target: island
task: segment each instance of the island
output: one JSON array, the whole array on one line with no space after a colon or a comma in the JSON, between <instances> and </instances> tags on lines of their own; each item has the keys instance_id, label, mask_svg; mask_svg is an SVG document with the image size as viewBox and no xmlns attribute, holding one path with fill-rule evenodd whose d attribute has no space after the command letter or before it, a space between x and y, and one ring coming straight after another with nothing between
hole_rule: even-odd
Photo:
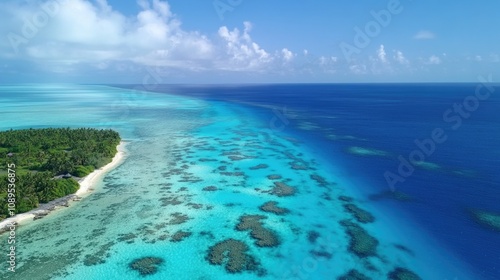
<instances>
[{"instance_id":1,"label":"island","mask_svg":"<svg viewBox=\"0 0 500 280\"><path fill-rule=\"evenodd\" d=\"M24 213L37 208L42 204L48 203L76 193L80 188L79 180L96 170L110 163L117 153L117 146L122 142L118 132L108 129L78 128L74 129L68 128L51 128L35 129L31 129L0 131L0 221L17 214Z\"/></svg>"}]
</instances>

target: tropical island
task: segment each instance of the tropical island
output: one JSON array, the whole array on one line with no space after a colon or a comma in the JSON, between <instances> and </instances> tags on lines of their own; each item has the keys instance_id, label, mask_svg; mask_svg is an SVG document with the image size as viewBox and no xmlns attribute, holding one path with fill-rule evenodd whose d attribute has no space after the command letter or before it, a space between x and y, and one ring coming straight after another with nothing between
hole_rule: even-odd
<instances>
[{"instance_id":1,"label":"tropical island","mask_svg":"<svg viewBox=\"0 0 500 280\"><path fill-rule=\"evenodd\" d=\"M110 163L117 152L117 147L120 143L121 139L117 132L109 129L104 130L100 129L84 128L73 129L67 128L44 128L42 129L31 129L0 131L0 189L0 221L12 215L11 209L15 209L15 214L24 213L36 208L42 203L46 203L75 193L81 187L77 180Z\"/></svg>"}]
</instances>

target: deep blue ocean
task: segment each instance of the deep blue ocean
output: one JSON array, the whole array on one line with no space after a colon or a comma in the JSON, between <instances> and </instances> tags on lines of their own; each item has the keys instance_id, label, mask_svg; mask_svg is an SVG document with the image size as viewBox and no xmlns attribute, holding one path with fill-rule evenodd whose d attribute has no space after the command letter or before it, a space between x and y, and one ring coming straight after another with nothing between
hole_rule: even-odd
<instances>
[{"instance_id":1,"label":"deep blue ocean","mask_svg":"<svg viewBox=\"0 0 500 280\"><path fill-rule=\"evenodd\" d=\"M271 128L297 135L301 139L306 139L307 145L321 152L327 158L335 158L359 185L358 190L364 198L383 212L399 215L437 240L439 244L457 258L470 265L476 274L486 279L500 279L500 231L476 220L475 211L500 214L500 87L488 88L482 87L479 92L481 99L475 96L478 84L341 84L284 85L239 85L209 86L157 85L153 91L199 98L206 100L220 101L243 104L268 121ZM431 139L434 129L443 129L446 141L436 144L431 155L425 155L425 164L416 167L411 176L391 188L383 175L388 171L398 175L399 155L407 159L412 151L419 150L415 142ZM450 272L450 279L459 279ZM462 106L462 111L455 104Z\"/></svg>"}]
</instances>

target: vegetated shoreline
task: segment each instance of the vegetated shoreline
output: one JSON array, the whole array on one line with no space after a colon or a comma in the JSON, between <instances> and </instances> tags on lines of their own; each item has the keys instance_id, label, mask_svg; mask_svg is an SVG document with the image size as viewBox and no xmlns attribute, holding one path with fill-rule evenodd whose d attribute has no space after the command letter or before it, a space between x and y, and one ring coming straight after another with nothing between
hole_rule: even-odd
<instances>
[{"instance_id":1,"label":"vegetated shoreline","mask_svg":"<svg viewBox=\"0 0 500 280\"><path fill-rule=\"evenodd\" d=\"M69 206L69 201L77 199L90 193L91 187L95 184L97 180L101 178L110 171L122 163L125 157L125 147L126 143L122 140L118 146L117 144L117 152L110 163L100 168L95 170L86 176L80 179L78 182L80 186L77 192L54 200L44 204L42 204L37 208L25 213L17 214L15 216L7 218L0 222L0 234L7 231L13 223L17 225L31 221L33 221L35 217L41 217L45 216L58 207L63 206Z\"/></svg>"}]
</instances>

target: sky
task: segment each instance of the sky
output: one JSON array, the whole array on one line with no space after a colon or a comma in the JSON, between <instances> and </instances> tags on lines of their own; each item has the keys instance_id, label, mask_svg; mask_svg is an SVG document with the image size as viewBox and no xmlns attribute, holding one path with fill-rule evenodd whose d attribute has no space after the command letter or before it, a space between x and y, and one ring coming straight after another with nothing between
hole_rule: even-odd
<instances>
[{"instance_id":1,"label":"sky","mask_svg":"<svg viewBox=\"0 0 500 280\"><path fill-rule=\"evenodd\" d=\"M477 82L479 76L491 76L494 83L500 79L500 2L496 0L473 1L393 0L322 1L316 0L265 1L261 0L137 0L1 0L0 5L0 70L0 83L93 83L116 84L159 83L163 84L190 83L339 83L404 82Z\"/></svg>"}]
</instances>

